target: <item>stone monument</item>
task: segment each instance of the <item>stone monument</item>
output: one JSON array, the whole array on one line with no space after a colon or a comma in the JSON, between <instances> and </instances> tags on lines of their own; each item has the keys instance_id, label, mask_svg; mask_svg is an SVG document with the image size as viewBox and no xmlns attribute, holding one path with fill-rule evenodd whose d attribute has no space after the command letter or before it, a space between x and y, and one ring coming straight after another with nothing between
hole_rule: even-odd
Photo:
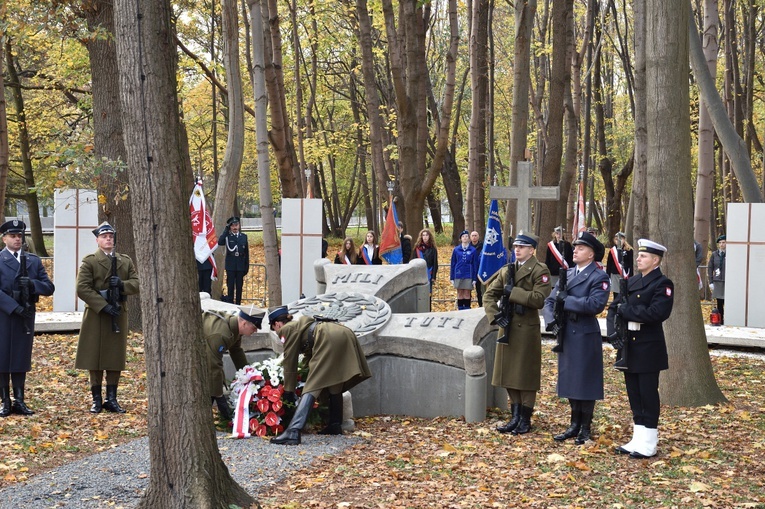
<instances>
[{"instance_id":1,"label":"stone monument","mask_svg":"<svg viewBox=\"0 0 765 509\"><path fill-rule=\"evenodd\" d=\"M765 203L730 203L727 209L727 239L725 274L725 325L765 328L765 315L762 311L762 304L765 300L765 230L762 226L765 222Z\"/></svg>"},{"instance_id":2,"label":"stone monument","mask_svg":"<svg viewBox=\"0 0 765 509\"><path fill-rule=\"evenodd\" d=\"M311 297L317 294L313 268L314 261L321 258L322 246L322 199L284 199L282 203L281 262L282 302L293 302L302 296Z\"/></svg>"}]
</instances>

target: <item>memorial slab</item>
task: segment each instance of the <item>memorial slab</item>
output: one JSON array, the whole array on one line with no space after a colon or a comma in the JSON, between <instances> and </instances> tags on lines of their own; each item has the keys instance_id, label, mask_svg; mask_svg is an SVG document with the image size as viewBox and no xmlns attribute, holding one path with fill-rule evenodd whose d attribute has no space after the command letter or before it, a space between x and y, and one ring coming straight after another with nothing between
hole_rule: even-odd
<instances>
[{"instance_id":1,"label":"memorial slab","mask_svg":"<svg viewBox=\"0 0 765 509\"><path fill-rule=\"evenodd\" d=\"M765 300L765 273L762 269L765 265L765 230L762 226L765 222L765 203L730 203L727 209L727 241L725 271L725 324L733 326L765 328L765 316L762 305Z\"/></svg>"},{"instance_id":2,"label":"memorial slab","mask_svg":"<svg viewBox=\"0 0 765 509\"><path fill-rule=\"evenodd\" d=\"M292 302L304 296L311 297L317 295L316 281L314 277L313 267L314 261L321 258L322 246L322 199L283 199L282 206L281 252L282 259L281 266L282 302Z\"/></svg>"}]
</instances>

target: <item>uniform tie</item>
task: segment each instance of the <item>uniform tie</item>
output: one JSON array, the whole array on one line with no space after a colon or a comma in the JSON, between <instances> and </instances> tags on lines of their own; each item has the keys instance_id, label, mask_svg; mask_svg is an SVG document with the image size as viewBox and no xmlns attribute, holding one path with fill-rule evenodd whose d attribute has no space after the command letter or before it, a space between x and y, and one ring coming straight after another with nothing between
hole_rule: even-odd
<instances>
[{"instance_id":1,"label":"uniform tie","mask_svg":"<svg viewBox=\"0 0 765 509\"><path fill-rule=\"evenodd\" d=\"M18 252L14 252L13 254L16 259L18 259Z\"/></svg>"}]
</instances>

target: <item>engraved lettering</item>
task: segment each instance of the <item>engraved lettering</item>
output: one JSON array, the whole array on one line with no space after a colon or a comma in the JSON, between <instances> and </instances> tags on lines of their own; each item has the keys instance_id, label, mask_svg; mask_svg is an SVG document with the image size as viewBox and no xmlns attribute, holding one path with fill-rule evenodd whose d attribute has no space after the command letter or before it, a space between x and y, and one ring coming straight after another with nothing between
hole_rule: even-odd
<instances>
[{"instance_id":1,"label":"engraved lettering","mask_svg":"<svg viewBox=\"0 0 765 509\"><path fill-rule=\"evenodd\" d=\"M446 322L447 322L452 318L450 317L442 317L438 320L440 320L440 322L437 327L442 328L445 326Z\"/></svg>"},{"instance_id":2,"label":"engraved lettering","mask_svg":"<svg viewBox=\"0 0 765 509\"><path fill-rule=\"evenodd\" d=\"M420 325L422 327L427 327L432 323L433 319L433 317L425 317Z\"/></svg>"},{"instance_id":3,"label":"engraved lettering","mask_svg":"<svg viewBox=\"0 0 765 509\"><path fill-rule=\"evenodd\" d=\"M377 286L384 277L382 274L379 274L372 283Z\"/></svg>"},{"instance_id":4,"label":"engraved lettering","mask_svg":"<svg viewBox=\"0 0 765 509\"><path fill-rule=\"evenodd\" d=\"M358 273L354 273L351 282L353 283L357 282L359 277L362 274Z\"/></svg>"},{"instance_id":5,"label":"engraved lettering","mask_svg":"<svg viewBox=\"0 0 765 509\"><path fill-rule=\"evenodd\" d=\"M464 320L463 318L459 318L458 320L457 318L457 322L454 326L453 324L453 329L459 329L461 324Z\"/></svg>"},{"instance_id":6,"label":"engraved lettering","mask_svg":"<svg viewBox=\"0 0 765 509\"><path fill-rule=\"evenodd\" d=\"M411 327L413 322L418 318L414 317L408 317L410 318L406 318L406 322L404 326L407 327Z\"/></svg>"}]
</instances>

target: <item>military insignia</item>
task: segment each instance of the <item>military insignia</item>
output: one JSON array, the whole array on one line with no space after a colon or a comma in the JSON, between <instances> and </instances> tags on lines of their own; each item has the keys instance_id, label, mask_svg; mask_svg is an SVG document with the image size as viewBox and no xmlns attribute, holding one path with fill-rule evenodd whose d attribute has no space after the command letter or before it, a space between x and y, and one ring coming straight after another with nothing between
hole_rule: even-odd
<instances>
[{"instance_id":1,"label":"military insignia","mask_svg":"<svg viewBox=\"0 0 765 509\"><path fill-rule=\"evenodd\" d=\"M549 281L549 276L545 274L541 277L542 283L548 283Z\"/></svg>"},{"instance_id":2,"label":"military insignia","mask_svg":"<svg viewBox=\"0 0 765 509\"><path fill-rule=\"evenodd\" d=\"M601 285L603 290L607 291L609 289L609 285L608 282L603 281Z\"/></svg>"},{"instance_id":3,"label":"military insignia","mask_svg":"<svg viewBox=\"0 0 765 509\"><path fill-rule=\"evenodd\" d=\"M19 223L19 221L18 220L14 220L13 222L13 226L16 227L18 227Z\"/></svg>"},{"instance_id":4,"label":"military insignia","mask_svg":"<svg viewBox=\"0 0 765 509\"><path fill-rule=\"evenodd\" d=\"M666 287L665 290L666 295L667 297L671 297L672 295L672 289L670 287Z\"/></svg>"},{"instance_id":5,"label":"military insignia","mask_svg":"<svg viewBox=\"0 0 765 509\"><path fill-rule=\"evenodd\" d=\"M280 339L281 343L284 344L286 340L284 336L281 336Z\"/></svg>"}]
</instances>

